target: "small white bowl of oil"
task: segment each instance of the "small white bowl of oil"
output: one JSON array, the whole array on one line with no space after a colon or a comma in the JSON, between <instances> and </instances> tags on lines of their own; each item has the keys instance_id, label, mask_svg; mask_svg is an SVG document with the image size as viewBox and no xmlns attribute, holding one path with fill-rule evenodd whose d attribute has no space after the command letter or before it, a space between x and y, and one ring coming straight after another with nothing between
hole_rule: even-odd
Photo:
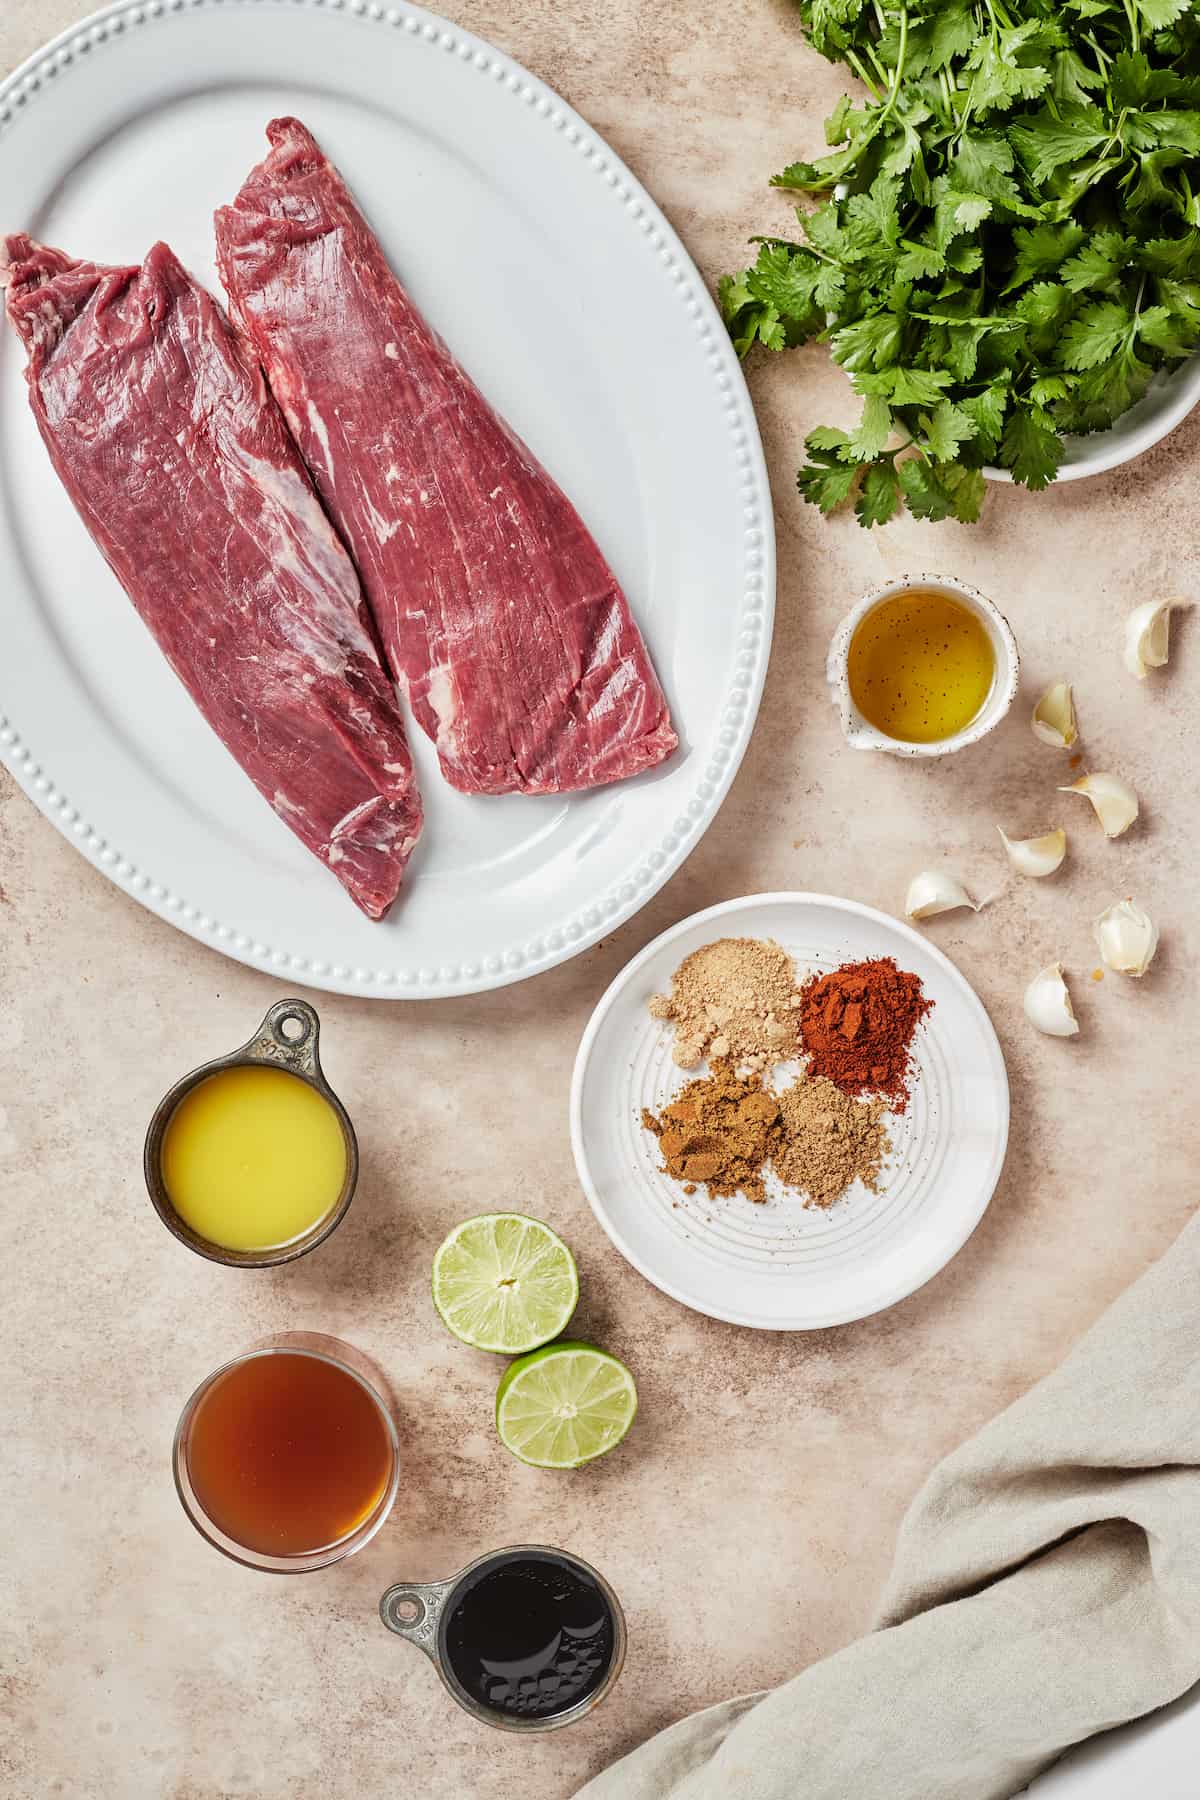
<instances>
[{"instance_id":1,"label":"small white bowl of oil","mask_svg":"<svg viewBox=\"0 0 1200 1800\"><path fill-rule=\"evenodd\" d=\"M1017 692L1020 658L1011 628L996 606L975 588L951 578L923 573L898 577L867 592L835 631L827 659L827 681L850 747L912 757L942 756L978 741L1006 715Z\"/></svg>"}]
</instances>

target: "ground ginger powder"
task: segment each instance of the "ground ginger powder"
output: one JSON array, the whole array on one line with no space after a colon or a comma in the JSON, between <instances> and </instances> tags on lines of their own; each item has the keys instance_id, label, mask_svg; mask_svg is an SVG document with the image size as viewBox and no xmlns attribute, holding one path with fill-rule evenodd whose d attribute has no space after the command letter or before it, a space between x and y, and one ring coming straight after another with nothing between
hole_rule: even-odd
<instances>
[{"instance_id":1,"label":"ground ginger powder","mask_svg":"<svg viewBox=\"0 0 1200 1800\"><path fill-rule=\"evenodd\" d=\"M765 1171L771 1166L784 1185L802 1192L807 1204L824 1208L836 1201L857 1178L875 1192L883 1160L891 1147L882 1118L885 1102L849 1098L829 1080L802 1075L779 1096L768 1090L760 1073L739 1074L731 1058L715 1057L710 1076L690 1081L659 1115L643 1108L642 1125L657 1136L665 1172L690 1192L703 1185L712 1197L728 1197L740 1192L754 1202L766 1201Z\"/></svg>"},{"instance_id":2,"label":"ground ginger powder","mask_svg":"<svg viewBox=\"0 0 1200 1800\"><path fill-rule=\"evenodd\" d=\"M703 946L683 960L673 975L670 995L655 995L648 1004L651 1016L673 1024L675 1041L672 1053L674 1062L686 1071L697 1067L705 1058L730 1059L739 1071L762 1071L798 1055L798 1012L801 1004L793 960L773 939L724 938Z\"/></svg>"}]
</instances>

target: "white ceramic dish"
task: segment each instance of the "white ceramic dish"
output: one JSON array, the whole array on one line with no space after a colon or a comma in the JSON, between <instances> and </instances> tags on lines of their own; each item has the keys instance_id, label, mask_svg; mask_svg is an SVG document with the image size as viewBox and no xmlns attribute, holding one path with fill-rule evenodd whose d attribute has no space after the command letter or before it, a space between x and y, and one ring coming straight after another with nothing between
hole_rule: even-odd
<instances>
[{"instance_id":1,"label":"white ceramic dish","mask_svg":"<svg viewBox=\"0 0 1200 1800\"><path fill-rule=\"evenodd\" d=\"M854 750L872 750L904 757L939 757L973 744L992 730L1009 711L1019 684L1019 656L1014 636L1004 616L979 590L948 577L923 573L899 576L868 591L837 627L827 656L826 679L848 745ZM866 720L852 699L849 676L849 652L852 639L861 621L886 600L913 588L931 589L956 599L982 622L992 646L995 668L991 690L979 712L967 727L950 737L929 742L910 742L889 737Z\"/></svg>"},{"instance_id":2,"label":"white ceramic dish","mask_svg":"<svg viewBox=\"0 0 1200 1800\"><path fill-rule=\"evenodd\" d=\"M95 549L52 473L26 402L15 335L0 325L0 754L41 810L108 876L154 911L225 953L307 985L378 996L448 995L501 986L572 956L635 912L678 866L716 813L754 722L767 659L774 595L772 518L761 448L738 362L700 277L650 197L595 133L541 82L475 37L410 5L323 0L123 0L48 46L0 86L0 230L23 229L99 260L137 260L160 235L215 289L211 216L263 153L265 121L290 110L308 122L348 178L418 302L582 509L628 593L663 680L683 742L667 766L634 782L563 799L461 797L444 786L424 734L412 732L428 817L404 893L385 925L371 925L261 800L182 691Z\"/></svg>"},{"instance_id":3,"label":"white ceramic dish","mask_svg":"<svg viewBox=\"0 0 1200 1800\"><path fill-rule=\"evenodd\" d=\"M1057 482L1067 482L1105 473L1144 453L1175 429L1200 401L1200 355L1195 355L1170 373L1158 373L1141 400L1104 431L1080 437L1066 437L1064 457L1057 475ZM988 480L1012 483L1011 472L989 465L982 470Z\"/></svg>"},{"instance_id":4,"label":"white ceramic dish","mask_svg":"<svg viewBox=\"0 0 1200 1800\"><path fill-rule=\"evenodd\" d=\"M599 1221L622 1254L660 1289L691 1308L736 1324L769 1329L811 1329L839 1324L882 1310L914 1291L940 1270L965 1242L987 1207L1004 1162L1010 1101L1002 1052L981 1002L950 961L910 927L858 903L817 894L781 893L745 897L702 911L665 932L627 965L596 1007L580 1044L571 1091L571 1133L579 1177ZM795 956L799 969L827 970L845 961L888 954L919 975L935 1008L919 1028L914 1048L919 1074L907 1113L890 1123L894 1151L878 1196L858 1186L827 1212L808 1208L790 1194L759 1206L740 1197L711 1201L702 1190L689 1197L662 1172L655 1138L639 1124L642 1106L658 1110L688 1078L671 1062L669 1033L646 1012L649 996L668 989L673 971L688 953L721 936L772 937Z\"/></svg>"}]
</instances>

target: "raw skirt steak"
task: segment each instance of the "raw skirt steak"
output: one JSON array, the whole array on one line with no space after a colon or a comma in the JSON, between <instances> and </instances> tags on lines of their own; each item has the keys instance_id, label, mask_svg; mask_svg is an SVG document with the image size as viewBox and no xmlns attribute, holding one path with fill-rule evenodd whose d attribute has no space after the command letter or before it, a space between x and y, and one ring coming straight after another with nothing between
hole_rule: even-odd
<instances>
[{"instance_id":1,"label":"raw skirt steak","mask_svg":"<svg viewBox=\"0 0 1200 1800\"><path fill-rule=\"evenodd\" d=\"M278 815L329 868L369 918L381 918L394 898L421 826L421 807L396 696L381 663L354 568L320 506L276 404L216 304L160 242L140 267L108 267L74 259L19 234L0 241L0 272L10 318L27 348L29 399L52 462L86 525L170 663L207 719Z\"/></svg>"},{"instance_id":2,"label":"raw skirt steak","mask_svg":"<svg viewBox=\"0 0 1200 1800\"><path fill-rule=\"evenodd\" d=\"M235 317L257 353L328 511L354 556L391 670L437 750L445 778L462 791L552 793L612 782L660 763L678 744L663 693L621 588L573 505L479 391L410 301L346 187L303 124L285 117L267 126L272 149L216 220L219 265Z\"/></svg>"}]
</instances>

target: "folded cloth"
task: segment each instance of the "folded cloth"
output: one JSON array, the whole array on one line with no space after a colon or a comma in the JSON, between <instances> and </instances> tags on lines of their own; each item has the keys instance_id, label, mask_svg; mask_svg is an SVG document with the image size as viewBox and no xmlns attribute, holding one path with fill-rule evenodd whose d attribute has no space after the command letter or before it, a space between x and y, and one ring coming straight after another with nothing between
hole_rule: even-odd
<instances>
[{"instance_id":1,"label":"folded cloth","mask_svg":"<svg viewBox=\"0 0 1200 1800\"><path fill-rule=\"evenodd\" d=\"M774 1691L719 1704L663 1732L583 1788L580 1800L1006 1800L1075 1742L1164 1705L1200 1680L1200 1222L1197 1218L1161 1261L1111 1307L1060 1368L935 1468L902 1525L894 1567L874 1632Z\"/></svg>"}]
</instances>

